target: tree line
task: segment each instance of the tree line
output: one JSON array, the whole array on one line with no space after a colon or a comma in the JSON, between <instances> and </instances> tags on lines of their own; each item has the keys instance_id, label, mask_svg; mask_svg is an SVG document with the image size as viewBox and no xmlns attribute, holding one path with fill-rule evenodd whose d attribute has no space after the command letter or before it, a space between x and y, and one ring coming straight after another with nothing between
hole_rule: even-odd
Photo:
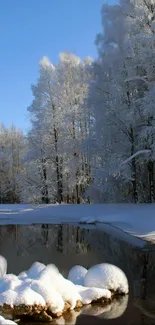
<instances>
[{"instance_id":1,"label":"tree line","mask_svg":"<svg viewBox=\"0 0 155 325\"><path fill-rule=\"evenodd\" d=\"M155 202L155 196L155 112L155 5L153 0L120 0L120 4L112 5L103 5L101 12L102 31L95 39L99 57L95 60L89 57L83 60L71 53L60 53L58 64L53 64L47 57L43 57L39 65L39 77L36 84L32 85L33 101L28 109L31 127L25 137L21 130L17 130L13 125L8 129L1 125L0 130L0 203L26 202L43 203L54 203L117 202Z\"/></svg>"}]
</instances>

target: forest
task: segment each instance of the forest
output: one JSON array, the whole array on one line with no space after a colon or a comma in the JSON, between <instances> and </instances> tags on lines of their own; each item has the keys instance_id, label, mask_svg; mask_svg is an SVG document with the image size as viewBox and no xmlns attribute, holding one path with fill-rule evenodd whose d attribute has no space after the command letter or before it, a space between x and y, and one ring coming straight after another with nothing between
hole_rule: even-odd
<instances>
[{"instance_id":1,"label":"forest","mask_svg":"<svg viewBox=\"0 0 155 325\"><path fill-rule=\"evenodd\" d=\"M39 64L39 76L37 81L32 87L33 101L27 109L29 115L30 125L29 131L25 134L12 125L8 129L1 123L0 128L0 203L79 203L150 203L155 202L155 4L154 0L120 0L120 4L112 5L104 4L101 11L102 32L96 36L95 42L98 53L97 60L89 57L82 60L73 53L60 53L58 63L54 65L48 57L43 57Z\"/></svg>"}]
</instances>

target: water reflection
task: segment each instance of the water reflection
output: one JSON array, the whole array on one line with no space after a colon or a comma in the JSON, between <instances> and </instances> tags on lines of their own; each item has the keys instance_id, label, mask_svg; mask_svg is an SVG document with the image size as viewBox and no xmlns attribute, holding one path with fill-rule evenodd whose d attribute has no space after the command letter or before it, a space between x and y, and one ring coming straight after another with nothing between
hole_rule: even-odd
<instances>
[{"instance_id":1,"label":"water reflection","mask_svg":"<svg viewBox=\"0 0 155 325\"><path fill-rule=\"evenodd\" d=\"M102 231L90 229L84 229L67 225L48 225L26 226L10 226L0 226L0 254L6 257L8 261L8 272L17 274L23 270L29 268L32 263L36 260L47 264L52 262L57 265L60 271L66 276L69 270L73 265L80 264L87 268L95 264L102 262L107 262L112 263L123 269L129 279L130 289L130 295L113 301L110 305L105 306L101 305L85 306L82 310L73 312L55 321L58 324L74 324L81 325L85 323L95 324L99 325L101 321L109 324L142 324L146 325L155 324L155 284L154 280L155 276L155 253L154 246L147 246L143 249L122 241L117 238Z\"/></svg>"},{"instance_id":2,"label":"water reflection","mask_svg":"<svg viewBox=\"0 0 155 325\"><path fill-rule=\"evenodd\" d=\"M55 323L60 325L65 324L76 324L83 319L85 319L84 315L88 317L92 317L96 316L100 319L114 319L120 317L125 311L127 307L128 301L128 296L126 296L114 300L110 305L106 305L104 306L99 304L89 305L78 311L73 311L69 314L67 314L59 319L56 320Z\"/></svg>"}]
</instances>

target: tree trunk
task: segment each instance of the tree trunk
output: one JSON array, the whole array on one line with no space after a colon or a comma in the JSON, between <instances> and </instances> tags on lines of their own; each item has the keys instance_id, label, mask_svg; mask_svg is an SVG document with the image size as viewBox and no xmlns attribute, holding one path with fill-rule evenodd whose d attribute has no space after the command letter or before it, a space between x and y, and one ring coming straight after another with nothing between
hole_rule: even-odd
<instances>
[{"instance_id":1,"label":"tree trunk","mask_svg":"<svg viewBox=\"0 0 155 325\"><path fill-rule=\"evenodd\" d=\"M154 175L154 162L151 160L150 159L147 166L148 170L148 174L149 186L149 203L151 203L155 201L155 192ZM152 127L153 123L153 118L152 116L148 118L148 126L151 127ZM153 137L151 137L151 147L153 144ZM149 139L148 137L147 142ZM149 148L150 150L150 147Z\"/></svg>"},{"instance_id":2,"label":"tree trunk","mask_svg":"<svg viewBox=\"0 0 155 325\"><path fill-rule=\"evenodd\" d=\"M57 183L57 202L60 203L63 201L63 197L62 192L63 194L62 184L62 180L61 178L62 174L60 172L59 162L59 158L57 154L56 155L56 167Z\"/></svg>"},{"instance_id":3,"label":"tree trunk","mask_svg":"<svg viewBox=\"0 0 155 325\"><path fill-rule=\"evenodd\" d=\"M132 198L135 204L136 202L137 204L138 199L137 188L137 177L136 162L136 158L137 157L133 158L131 162L132 176L132 189L133 187L132 194ZM131 145L132 143L131 148L131 154L132 156L135 152L135 147L134 132L132 126L130 129Z\"/></svg>"},{"instance_id":4,"label":"tree trunk","mask_svg":"<svg viewBox=\"0 0 155 325\"><path fill-rule=\"evenodd\" d=\"M154 163L153 161L149 161L148 164L148 170L149 186L149 203L153 203L155 200L155 195L154 180Z\"/></svg>"},{"instance_id":5,"label":"tree trunk","mask_svg":"<svg viewBox=\"0 0 155 325\"><path fill-rule=\"evenodd\" d=\"M48 204L49 202L48 188L47 181L47 172L45 164L46 164L46 159L44 158L42 158L42 184L43 182L42 189L42 203L44 204Z\"/></svg>"},{"instance_id":6,"label":"tree trunk","mask_svg":"<svg viewBox=\"0 0 155 325\"><path fill-rule=\"evenodd\" d=\"M63 192L62 175L62 168L60 160L59 162L58 147L58 132L55 123L55 107L56 106L52 105L53 111L54 127L54 136L55 152L56 156L55 157L56 170L57 184L57 202L60 203L63 201Z\"/></svg>"},{"instance_id":7,"label":"tree trunk","mask_svg":"<svg viewBox=\"0 0 155 325\"><path fill-rule=\"evenodd\" d=\"M58 235L57 240L58 238L57 248L58 252L63 252L63 227L64 226L60 225L58 231Z\"/></svg>"}]
</instances>

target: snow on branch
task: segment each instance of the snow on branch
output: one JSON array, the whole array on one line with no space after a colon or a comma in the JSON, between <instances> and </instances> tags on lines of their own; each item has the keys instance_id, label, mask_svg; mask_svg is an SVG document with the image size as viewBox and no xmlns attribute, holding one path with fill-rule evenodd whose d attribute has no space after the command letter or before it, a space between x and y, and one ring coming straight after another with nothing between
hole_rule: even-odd
<instances>
[{"instance_id":1,"label":"snow on branch","mask_svg":"<svg viewBox=\"0 0 155 325\"><path fill-rule=\"evenodd\" d=\"M142 81L148 84L148 80L145 78L148 78L144 76L142 77L138 76L134 76L134 77L127 78L126 77L125 82L135 81L136 80Z\"/></svg>"},{"instance_id":2,"label":"snow on branch","mask_svg":"<svg viewBox=\"0 0 155 325\"><path fill-rule=\"evenodd\" d=\"M145 150L140 150L135 153L131 156L122 162L120 166L121 167L125 164L129 162L134 158L137 156L144 154L150 154L151 152L151 150L147 149L143 149Z\"/></svg>"}]
</instances>

